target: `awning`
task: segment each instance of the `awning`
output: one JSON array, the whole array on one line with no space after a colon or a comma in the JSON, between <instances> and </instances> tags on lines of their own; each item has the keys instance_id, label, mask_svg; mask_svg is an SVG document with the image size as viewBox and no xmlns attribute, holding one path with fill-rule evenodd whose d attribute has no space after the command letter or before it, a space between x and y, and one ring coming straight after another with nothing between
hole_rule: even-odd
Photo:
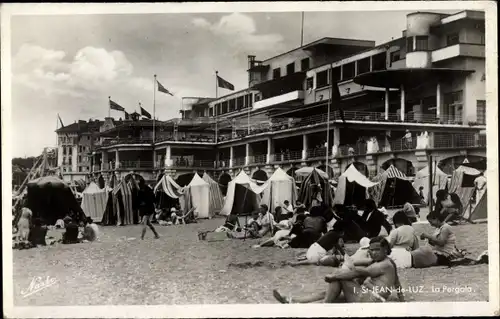
<instances>
[{"instance_id":1,"label":"awning","mask_svg":"<svg viewBox=\"0 0 500 319\"><path fill-rule=\"evenodd\" d=\"M436 81L442 79L447 79L462 75L467 75L474 72L473 70L463 70L440 68L407 68L403 69L394 69L369 72L356 76L353 80L356 84L384 88L400 88L401 85L408 86L415 86L430 81L428 80Z\"/></svg>"}]
</instances>

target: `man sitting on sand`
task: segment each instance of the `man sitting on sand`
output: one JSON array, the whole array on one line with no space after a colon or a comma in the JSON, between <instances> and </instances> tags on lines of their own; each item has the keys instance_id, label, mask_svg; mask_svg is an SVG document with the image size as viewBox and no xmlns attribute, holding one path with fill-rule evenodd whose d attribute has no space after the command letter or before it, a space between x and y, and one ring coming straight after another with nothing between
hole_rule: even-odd
<instances>
[{"instance_id":1,"label":"man sitting on sand","mask_svg":"<svg viewBox=\"0 0 500 319\"><path fill-rule=\"evenodd\" d=\"M325 276L325 280L329 285L326 291L307 297L286 297L280 294L277 290L273 290L274 297L281 303L309 303L323 300L324 303L331 303L336 302L342 291L345 298L345 302L349 303L368 302L385 302L394 290L398 292L399 301L404 301L404 297L398 276L397 269L392 260L388 256L391 252L388 242L381 235L370 240L369 252L373 262L370 266L364 267L351 266L349 270L343 269L338 270L334 275ZM363 282L361 285L358 280Z\"/></svg>"},{"instance_id":2,"label":"man sitting on sand","mask_svg":"<svg viewBox=\"0 0 500 319\"><path fill-rule=\"evenodd\" d=\"M32 247L42 246L46 246L46 235L48 230L46 226L42 225L42 221L40 218L36 218L33 222L33 226L30 231L28 239L29 242Z\"/></svg>"},{"instance_id":3,"label":"man sitting on sand","mask_svg":"<svg viewBox=\"0 0 500 319\"><path fill-rule=\"evenodd\" d=\"M78 243L80 242L78 238L79 230L78 226L73 220L71 217L68 216L63 219L65 223L65 228L66 230L62 237L62 243L65 244L73 244Z\"/></svg>"}]
</instances>

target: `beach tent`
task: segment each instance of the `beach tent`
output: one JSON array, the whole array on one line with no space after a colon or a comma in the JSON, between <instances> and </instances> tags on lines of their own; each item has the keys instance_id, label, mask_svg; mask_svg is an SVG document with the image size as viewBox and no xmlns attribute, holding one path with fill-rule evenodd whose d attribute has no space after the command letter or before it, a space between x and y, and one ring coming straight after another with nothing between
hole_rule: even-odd
<instances>
[{"instance_id":1,"label":"beach tent","mask_svg":"<svg viewBox=\"0 0 500 319\"><path fill-rule=\"evenodd\" d=\"M464 213L464 217L473 221L483 220L487 220L487 192L485 192L483 196L479 199L479 202L475 205L470 205L466 207ZM472 211L471 209L472 206Z\"/></svg>"},{"instance_id":2,"label":"beach tent","mask_svg":"<svg viewBox=\"0 0 500 319\"><path fill-rule=\"evenodd\" d=\"M50 225L54 225L58 219L62 219L72 211L77 221L83 221L86 217L84 212L78 203L68 184L55 176L44 176L31 181L27 185L27 198L26 205L33 213L33 218L40 218ZM18 219L16 215L16 220Z\"/></svg>"},{"instance_id":3,"label":"beach tent","mask_svg":"<svg viewBox=\"0 0 500 319\"><path fill-rule=\"evenodd\" d=\"M259 186L242 170L228 185L228 187L224 205L221 211L221 215L227 216L232 212L236 214L247 214L257 209L261 200L261 196L260 195L267 186L268 182L261 186Z\"/></svg>"},{"instance_id":4,"label":"beach tent","mask_svg":"<svg viewBox=\"0 0 500 319\"><path fill-rule=\"evenodd\" d=\"M266 204L269 208L271 212L275 212L275 207L283 205L283 202L286 200L294 204L297 199L297 192L295 184L295 180L290 176L283 170L281 168L277 168L273 175L269 179L267 188L263 192L261 204Z\"/></svg>"},{"instance_id":5,"label":"beach tent","mask_svg":"<svg viewBox=\"0 0 500 319\"><path fill-rule=\"evenodd\" d=\"M196 207L195 211L198 218L210 218L214 214L210 210L210 185L205 181L197 174L194 174L192 179L190 183L186 186L184 190L185 196L185 210L189 210L193 207Z\"/></svg>"},{"instance_id":6,"label":"beach tent","mask_svg":"<svg viewBox=\"0 0 500 319\"><path fill-rule=\"evenodd\" d=\"M387 207L403 206L405 203L418 204L420 203L420 197L411 184L411 180L402 172L392 165L390 165L387 170L379 174L372 179L372 181L378 183L378 184L368 189L369 196L380 206Z\"/></svg>"},{"instance_id":7,"label":"beach tent","mask_svg":"<svg viewBox=\"0 0 500 319\"><path fill-rule=\"evenodd\" d=\"M224 202L222 193L218 183L214 180L206 173L204 173L203 177L202 177L204 181L208 183L210 187L209 200L210 198L210 212L213 214L219 214L223 206L223 202Z\"/></svg>"},{"instance_id":8,"label":"beach tent","mask_svg":"<svg viewBox=\"0 0 500 319\"><path fill-rule=\"evenodd\" d=\"M355 205L359 207L363 206L365 201L368 197L367 189L373 187L379 183L370 181L367 177L358 171L353 164L350 164L346 171L339 177L338 183L333 204L342 204L347 206L351 205Z\"/></svg>"},{"instance_id":9,"label":"beach tent","mask_svg":"<svg viewBox=\"0 0 500 319\"><path fill-rule=\"evenodd\" d=\"M185 189L177 184L170 175L164 174L156 185L154 189L155 193L161 192L168 196L169 198L173 199L178 200L182 210L185 211Z\"/></svg>"},{"instance_id":10,"label":"beach tent","mask_svg":"<svg viewBox=\"0 0 500 319\"><path fill-rule=\"evenodd\" d=\"M474 168L462 165L457 168L453 173L451 179L449 187L449 193L456 193L461 200L463 207L466 208L469 206L470 199L473 194L475 186L474 183L475 178L479 176L480 171Z\"/></svg>"},{"instance_id":11,"label":"beach tent","mask_svg":"<svg viewBox=\"0 0 500 319\"><path fill-rule=\"evenodd\" d=\"M433 180L432 194L433 196L434 202L436 201L436 197L435 197L437 190L443 189L447 188L448 179L448 175L441 170L435 162L433 165L432 181ZM429 182L429 165L416 173L416 175L413 184L414 189L418 192L420 187L423 187L424 199L428 204Z\"/></svg>"},{"instance_id":12,"label":"beach tent","mask_svg":"<svg viewBox=\"0 0 500 319\"><path fill-rule=\"evenodd\" d=\"M139 219L133 215L138 213L133 208L132 193L132 189L130 184L123 178L113 189L112 193L113 205L113 212L116 217L117 221L117 225L129 225L134 223L134 219Z\"/></svg>"},{"instance_id":13,"label":"beach tent","mask_svg":"<svg viewBox=\"0 0 500 319\"><path fill-rule=\"evenodd\" d=\"M305 205L306 209L310 209L312 202L314 194L314 190L313 185L317 185L321 186L322 191L321 195L324 204L329 205L333 202L334 194L333 188L325 176L327 176L320 173L323 171L316 169L312 169L309 174L300 185L298 196L298 200Z\"/></svg>"},{"instance_id":14,"label":"beach tent","mask_svg":"<svg viewBox=\"0 0 500 319\"><path fill-rule=\"evenodd\" d=\"M83 192L82 195L82 202L81 206L86 215L92 218L94 221L99 222L102 220L106 208L108 197L108 193L106 189L102 189L95 183L91 182Z\"/></svg>"}]
</instances>

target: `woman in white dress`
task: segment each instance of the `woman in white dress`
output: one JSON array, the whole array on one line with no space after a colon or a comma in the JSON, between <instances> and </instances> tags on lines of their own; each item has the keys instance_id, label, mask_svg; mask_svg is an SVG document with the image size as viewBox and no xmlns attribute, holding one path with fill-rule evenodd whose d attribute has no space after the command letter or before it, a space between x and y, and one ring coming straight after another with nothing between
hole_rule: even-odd
<instances>
[{"instance_id":1,"label":"woman in white dress","mask_svg":"<svg viewBox=\"0 0 500 319\"><path fill-rule=\"evenodd\" d=\"M404 211L397 211L393 217L393 221L395 228L390 233L388 237L386 238L392 249L392 251L389 257L393 260L398 268L410 268L412 265L411 251L416 250L419 246L419 241L412 226L407 216Z\"/></svg>"}]
</instances>

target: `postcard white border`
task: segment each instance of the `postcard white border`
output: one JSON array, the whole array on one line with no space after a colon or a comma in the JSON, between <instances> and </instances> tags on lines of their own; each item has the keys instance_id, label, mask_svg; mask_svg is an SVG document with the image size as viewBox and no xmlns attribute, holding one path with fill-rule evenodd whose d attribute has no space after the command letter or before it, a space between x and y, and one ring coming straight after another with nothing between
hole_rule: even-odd
<instances>
[{"instance_id":1,"label":"postcard white border","mask_svg":"<svg viewBox=\"0 0 500 319\"><path fill-rule=\"evenodd\" d=\"M458 11L465 8L469 10L484 10L486 14L486 93L487 105L492 106L498 105L497 90L497 27L496 3L491 1L406 1L404 2L301 2L181 3L155 4L2 4L1 26L2 100L1 106L2 142L2 156L3 268L3 292L5 317L15 318L91 318L106 317L119 318L142 317L160 318L167 317L193 318L210 317L305 317L317 316L322 317L358 316L362 317L387 316L446 316L499 315L500 304L499 279L499 215L498 196L488 196L488 248L490 260L489 269L489 302L444 302L440 303L420 302L381 304L357 304L350 306L343 304L335 304L283 305L279 304L237 305L138 306L95 306L73 307L13 307L11 220L11 127L11 82L9 70L11 65L10 38L10 16L16 14L36 14L40 15L126 13L228 12L356 11L449 10ZM489 194L498 194L498 149L497 145L498 119L498 109L490 107L487 112L487 158L488 168L487 175Z\"/></svg>"}]
</instances>

